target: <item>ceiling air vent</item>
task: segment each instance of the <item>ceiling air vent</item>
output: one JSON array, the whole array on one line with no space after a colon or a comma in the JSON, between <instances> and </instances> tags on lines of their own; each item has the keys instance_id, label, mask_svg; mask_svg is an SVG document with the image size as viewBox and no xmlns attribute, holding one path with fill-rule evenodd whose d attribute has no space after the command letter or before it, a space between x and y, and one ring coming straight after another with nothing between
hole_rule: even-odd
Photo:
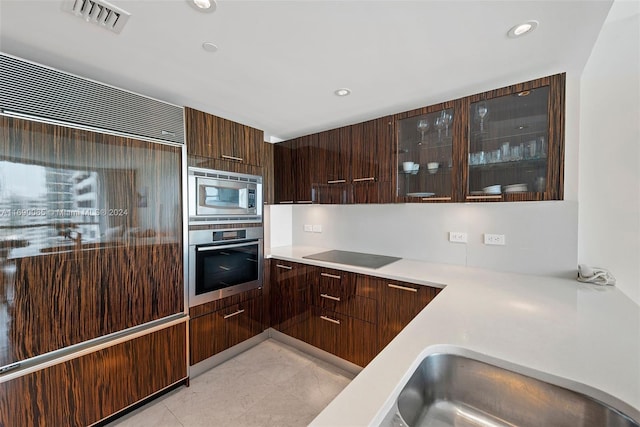
<instances>
[{"instance_id":1,"label":"ceiling air vent","mask_svg":"<svg viewBox=\"0 0 640 427\"><path fill-rule=\"evenodd\" d=\"M85 21L93 23L119 34L131 14L105 1L99 0L66 0L63 4L63 10L67 11L75 15L84 19Z\"/></svg>"}]
</instances>

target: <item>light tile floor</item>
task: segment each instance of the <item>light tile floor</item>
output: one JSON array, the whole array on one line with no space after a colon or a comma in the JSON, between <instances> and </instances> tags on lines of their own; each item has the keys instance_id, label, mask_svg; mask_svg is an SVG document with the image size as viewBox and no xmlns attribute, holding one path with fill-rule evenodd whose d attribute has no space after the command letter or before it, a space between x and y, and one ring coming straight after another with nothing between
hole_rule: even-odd
<instances>
[{"instance_id":1,"label":"light tile floor","mask_svg":"<svg viewBox=\"0 0 640 427\"><path fill-rule=\"evenodd\" d=\"M181 387L157 399L107 426L112 427L152 427L251 426L269 427L306 426L352 379L353 375L334 366L272 339L268 339L247 351L191 380L191 387Z\"/></svg>"}]
</instances>

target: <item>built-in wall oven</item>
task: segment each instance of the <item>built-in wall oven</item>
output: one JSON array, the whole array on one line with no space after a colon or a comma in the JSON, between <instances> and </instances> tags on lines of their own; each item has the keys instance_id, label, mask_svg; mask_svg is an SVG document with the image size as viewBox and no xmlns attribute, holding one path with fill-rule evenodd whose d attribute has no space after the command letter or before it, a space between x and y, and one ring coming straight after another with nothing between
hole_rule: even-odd
<instances>
[{"instance_id":1,"label":"built-in wall oven","mask_svg":"<svg viewBox=\"0 0 640 427\"><path fill-rule=\"evenodd\" d=\"M214 230L194 230L189 232L189 306L191 307L222 298L262 286L263 232L263 227L251 227L240 229Z\"/></svg>"},{"instance_id":2,"label":"built-in wall oven","mask_svg":"<svg viewBox=\"0 0 640 427\"><path fill-rule=\"evenodd\" d=\"M189 224L199 224L262 223L262 177L260 176L190 167L188 167L188 186Z\"/></svg>"}]
</instances>

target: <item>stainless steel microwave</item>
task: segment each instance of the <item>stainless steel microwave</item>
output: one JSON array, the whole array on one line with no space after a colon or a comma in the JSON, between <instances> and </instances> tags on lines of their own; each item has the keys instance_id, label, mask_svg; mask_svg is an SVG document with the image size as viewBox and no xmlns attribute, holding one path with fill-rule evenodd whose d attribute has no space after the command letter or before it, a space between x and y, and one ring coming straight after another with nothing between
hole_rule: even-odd
<instances>
[{"instance_id":1,"label":"stainless steel microwave","mask_svg":"<svg viewBox=\"0 0 640 427\"><path fill-rule=\"evenodd\" d=\"M219 224L242 223L262 223L262 177L260 176L190 167L188 171L188 190L189 224Z\"/></svg>"}]
</instances>

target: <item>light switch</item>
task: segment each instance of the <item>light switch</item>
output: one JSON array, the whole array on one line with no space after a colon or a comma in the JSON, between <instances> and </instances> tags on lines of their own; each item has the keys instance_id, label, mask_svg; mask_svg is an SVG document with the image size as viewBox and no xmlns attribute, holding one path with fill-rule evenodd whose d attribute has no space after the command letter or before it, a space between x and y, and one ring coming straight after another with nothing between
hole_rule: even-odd
<instances>
[{"instance_id":1,"label":"light switch","mask_svg":"<svg viewBox=\"0 0 640 427\"><path fill-rule=\"evenodd\" d=\"M322 231L322 226L318 224L314 225L313 225L312 229L314 233L321 233Z\"/></svg>"},{"instance_id":2,"label":"light switch","mask_svg":"<svg viewBox=\"0 0 640 427\"><path fill-rule=\"evenodd\" d=\"M449 241L452 242L463 243L467 243L467 233L463 232L449 232Z\"/></svg>"},{"instance_id":3,"label":"light switch","mask_svg":"<svg viewBox=\"0 0 640 427\"><path fill-rule=\"evenodd\" d=\"M485 232L484 237L484 244L487 245L505 245L505 235L501 234L486 234Z\"/></svg>"},{"instance_id":4,"label":"light switch","mask_svg":"<svg viewBox=\"0 0 640 427\"><path fill-rule=\"evenodd\" d=\"M309 224L305 224L304 227L304 232L312 232L313 230L313 226Z\"/></svg>"}]
</instances>

